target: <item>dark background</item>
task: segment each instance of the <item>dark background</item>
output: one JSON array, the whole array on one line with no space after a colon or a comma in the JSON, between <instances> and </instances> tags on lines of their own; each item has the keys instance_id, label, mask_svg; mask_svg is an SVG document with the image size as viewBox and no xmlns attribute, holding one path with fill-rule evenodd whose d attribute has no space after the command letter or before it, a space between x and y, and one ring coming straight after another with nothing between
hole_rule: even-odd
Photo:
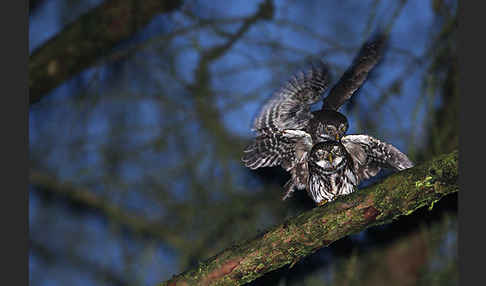
<instances>
[{"instance_id":1,"label":"dark background","mask_svg":"<svg viewBox=\"0 0 486 286\"><path fill-rule=\"evenodd\" d=\"M29 279L31 285L154 285L237 242L251 237L288 217L312 208L312 201L302 192L285 202L281 202L282 187L288 175L276 167L251 172L239 162L243 147L249 142L251 121L266 98L293 74L315 59L328 61L335 81L350 63L360 46L377 27L391 27L391 42L383 60L359 93L342 109L350 121L350 133L366 133L392 143L418 163L458 147L457 114L458 104L456 35L457 31L457 1L266 1L231 1L186 1L173 12L155 16L138 32L92 59L95 63L77 73L30 105L29 120L30 182L29 201ZM339 241L298 263L291 269L280 269L252 283L258 285L458 285L457 254L457 194L438 202L432 211L424 209L387 226L377 227ZM29 49L31 56L53 38L104 1L94 1L30 0L29 25ZM83 38L71 38L66 44L82 42ZM249 26L240 34L242 25Z\"/></svg>"}]
</instances>

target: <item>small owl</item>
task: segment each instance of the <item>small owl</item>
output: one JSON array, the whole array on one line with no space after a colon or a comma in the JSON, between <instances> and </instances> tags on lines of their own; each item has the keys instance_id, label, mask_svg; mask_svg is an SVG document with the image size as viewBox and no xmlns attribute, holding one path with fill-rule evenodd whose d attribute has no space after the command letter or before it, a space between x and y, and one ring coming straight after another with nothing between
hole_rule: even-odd
<instances>
[{"instance_id":1,"label":"small owl","mask_svg":"<svg viewBox=\"0 0 486 286\"><path fill-rule=\"evenodd\" d=\"M392 145L367 135L345 135L340 142L332 140L320 142L312 145L310 134L301 134L307 141L298 162L294 168L290 170L292 177L285 185L286 193L282 200L287 199L297 189L305 189L311 198L319 205L332 201L337 197L355 192L357 184L376 175L383 168L390 168L399 171L413 167L413 164L408 157Z\"/></svg>"},{"instance_id":2,"label":"small owl","mask_svg":"<svg viewBox=\"0 0 486 286\"><path fill-rule=\"evenodd\" d=\"M309 174L308 183L306 189L310 197L319 205L332 200L337 196L346 195L354 192L355 187L358 183L358 179L354 171L352 159L342 144L336 141L326 141L315 144L312 148L309 154L308 165Z\"/></svg>"}]
</instances>

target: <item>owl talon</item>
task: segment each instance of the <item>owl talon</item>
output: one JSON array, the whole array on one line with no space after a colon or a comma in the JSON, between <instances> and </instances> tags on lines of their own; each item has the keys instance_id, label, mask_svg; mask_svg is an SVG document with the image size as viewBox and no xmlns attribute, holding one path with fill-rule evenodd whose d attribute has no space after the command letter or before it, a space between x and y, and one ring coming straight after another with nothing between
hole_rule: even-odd
<instances>
[{"instance_id":1,"label":"owl talon","mask_svg":"<svg viewBox=\"0 0 486 286\"><path fill-rule=\"evenodd\" d=\"M319 207L324 205L329 201L325 200L321 200L323 201L317 203L318 208Z\"/></svg>"}]
</instances>

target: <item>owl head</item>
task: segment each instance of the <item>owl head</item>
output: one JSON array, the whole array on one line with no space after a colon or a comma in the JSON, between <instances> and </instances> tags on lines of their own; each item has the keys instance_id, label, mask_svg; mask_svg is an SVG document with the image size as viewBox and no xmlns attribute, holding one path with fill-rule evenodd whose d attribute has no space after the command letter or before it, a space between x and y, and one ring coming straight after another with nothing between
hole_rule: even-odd
<instances>
[{"instance_id":1,"label":"owl head","mask_svg":"<svg viewBox=\"0 0 486 286\"><path fill-rule=\"evenodd\" d=\"M331 110L320 110L322 111L315 112L313 117L309 123L309 132L315 141L316 142L332 140L335 141L339 141L346 133L349 127L347 119L343 114L337 111Z\"/></svg>"},{"instance_id":2,"label":"owl head","mask_svg":"<svg viewBox=\"0 0 486 286\"><path fill-rule=\"evenodd\" d=\"M340 143L336 141L324 141L316 144L312 147L309 158L311 162L319 167L323 171L334 172L341 169L346 165L348 158L348 154L344 146Z\"/></svg>"}]
</instances>

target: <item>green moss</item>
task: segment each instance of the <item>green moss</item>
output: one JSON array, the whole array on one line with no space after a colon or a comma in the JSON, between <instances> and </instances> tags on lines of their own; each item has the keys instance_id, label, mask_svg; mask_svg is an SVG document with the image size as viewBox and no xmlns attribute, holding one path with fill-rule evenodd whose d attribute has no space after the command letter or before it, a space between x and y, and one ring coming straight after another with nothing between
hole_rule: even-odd
<instances>
[{"instance_id":1,"label":"green moss","mask_svg":"<svg viewBox=\"0 0 486 286\"><path fill-rule=\"evenodd\" d=\"M416 188L431 187L433 187L432 180L433 182L433 178L432 176L428 176L423 179L424 180L416 181L415 184Z\"/></svg>"},{"instance_id":2,"label":"green moss","mask_svg":"<svg viewBox=\"0 0 486 286\"><path fill-rule=\"evenodd\" d=\"M428 210L431 211L432 211L433 208L435 204L436 203L440 200L438 199L434 200L430 203Z\"/></svg>"}]
</instances>

